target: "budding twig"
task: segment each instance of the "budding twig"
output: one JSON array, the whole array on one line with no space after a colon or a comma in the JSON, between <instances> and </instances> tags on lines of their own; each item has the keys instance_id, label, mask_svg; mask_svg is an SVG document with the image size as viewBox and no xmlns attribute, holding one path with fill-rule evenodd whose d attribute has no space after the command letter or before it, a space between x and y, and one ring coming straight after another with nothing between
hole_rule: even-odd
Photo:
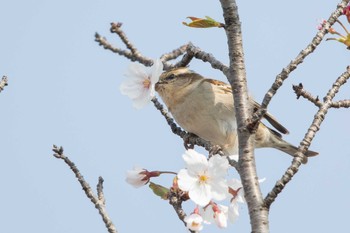
<instances>
[{"instance_id":1,"label":"budding twig","mask_svg":"<svg viewBox=\"0 0 350 233\"><path fill-rule=\"evenodd\" d=\"M331 15L325 24L322 30L319 30L309 45L298 54L296 58L291 61L285 68L283 68L280 74L278 74L274 82L271 87L265 95L261 105L260 109L254 113L251 121L254 126L257 122L261 120L261 119L267 111L267 107L271 100L283 83L289 76L289 74L297 68L304 60L307 56L314 52L314 51L318 46L331 27L337 20L342 14L344 7L346 7L350 0L344 0L339 4L338 4L337 8Z\"/></svg>"}]
</instances>

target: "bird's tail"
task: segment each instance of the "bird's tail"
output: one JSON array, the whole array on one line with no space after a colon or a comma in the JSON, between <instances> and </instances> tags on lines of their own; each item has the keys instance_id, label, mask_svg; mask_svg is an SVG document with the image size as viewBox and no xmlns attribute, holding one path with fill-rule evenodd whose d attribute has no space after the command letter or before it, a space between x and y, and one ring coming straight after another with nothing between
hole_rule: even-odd
<instances>
[{"instance_id":1,"label":"bird's tail","mask_svg":"<svg viewBox=\"0 0 350 233\"><path fill-rule=\"evenodd\" d=\"M298 148L289 143L285 141L278 135L275 135L269 139L272 139L273 143L272 143L274 148L284 152L294 157L295 156L297 151L298 151ZM311 157L318 155L320 153L313 151L309 150L305 152L306 157ZM303 163L307 163L307 158L304 160L306 161L302 161Z\"/></svg>"}]
</instances>

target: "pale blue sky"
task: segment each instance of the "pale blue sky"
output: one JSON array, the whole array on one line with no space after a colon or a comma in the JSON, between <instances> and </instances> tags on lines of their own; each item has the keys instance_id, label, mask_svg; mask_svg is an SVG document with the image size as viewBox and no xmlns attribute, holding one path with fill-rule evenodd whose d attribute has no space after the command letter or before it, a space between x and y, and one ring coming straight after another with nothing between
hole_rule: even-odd
<instances>
[{"instance_id":1,"label":"pale blue sky","mask_svg":"<svg viewBox=\"0 0 350 233\"><path fill-rule=\"evenodd\" d=\"M103 49L94 40L94 33L99 32L116 46L123 46L117 37L109 33L110 21L123 22L124 31L144 55L155 58L190 41L227 64L227 42L223 29L193 29L183 26L181 22L188 16L207 16L222 21L222 11L219 1L162 1L158 0L140 1L113 1L107 0L89 1L25 1L14 0L0 2L0 26L1 30L0 57L0 75L8 75L10 85L0 94L1 122L0 144L1 148L0 178L1 184L0 232L72 233L81 232L106 232L102 221L96 210L86 197L73 174L65 164L52 156L52 144L63 145L66 153L76 164L88 182L94 187L100 174L105 180L104 189L109 213L119 232L186 232L184 226L177 218L171 206L154 195L147 187L135 189L125 183L125 172L136 164L149 169L178 171L184 165L181 156L184 151L181 140L171 133L164 119L151 105L141 110L134 109L127 97L120 94L119 87L129 63L126 59ZM330 110L311 148L321 154L304 166L271 207L270 232L343 232L348 229L350 184L349 110ZM316 26L319 19L328 17L339 1L282 1L238 1L243 33L249 89L259 103L277 74L306 46L316 33ZM270 110L291 132L285 139L295 144L300 142L317 109L305 100L297 100L290 86L302 82L307 90L322 97L349 63L349 52L342 44L333 41L323 43L290 77L271 103ZM261 186L265 196L292 161L289 157L271 149L261 149L256 151L259 176L267 179ZM250 232L246 206L242 206L239 220L227 230L218 230L212 225L203 232ZM191 63L191 69L213 78L224 80L224 76L200 61ZM342 87L337 99L349 98L350 87ZM171 176L155 180L164 185L170 184ZM185 204L187 210L193 205Z\"/></svg>"}]
</instances>

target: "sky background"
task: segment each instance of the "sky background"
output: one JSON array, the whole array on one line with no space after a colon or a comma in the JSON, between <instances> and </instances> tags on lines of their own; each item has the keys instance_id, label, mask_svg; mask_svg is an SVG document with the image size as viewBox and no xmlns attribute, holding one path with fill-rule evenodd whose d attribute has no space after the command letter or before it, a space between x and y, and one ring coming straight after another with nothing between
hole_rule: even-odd
<instances>
[{"instance_id":1,"label":"sky background","mask_svg":"<svg viewBox=\"0 0 350 233\"><path fill-rule=\"evenodd\" d=\"M222 29L193 29L181 25L187 16L203 17L207 15L219 21L223 21L220 1L163 1L159 0L137 1L98 0L24 1L0 1L0 26L1 30L0 49L0 76L7 75L9 84L0 95L1 114L0 149L0 179L1 185L0 232L72 233L81 232L107 232L96 209L86 197L74 175L64 162L53 157L52 144L63 146L66 154L78 167L91 186L95 187L99 176L103 176L107 209L119 232L187 232L169 204L155 196L147 186L136 190L125 182L125 171L136 165L152 170L168 170L177 172L185 165L181 157L184 151L181 139L170 132L165 120L151 104L144 109L136 110L126 96L121 95L119 88L130 61L100 47L94 40L94 33L98 32L116 46L124 48L119 38L109 32L111 22L123 22L123 29L130 39L143 55L156 58L190 41L226 64L228 60L226 36ZM336 110L331 109L310 148L319 152L319 156L309 160L278 197L271 207L270 220L270 232L344 232L348 227L350 203L350 186L349 109ZM277 75L311 40L317 32L316 27L320 19L327 18L336 7L338 1L282 1L273 0L269 1L238 1L240 17L242 24L248 84L251 93L259 103ZM313 95L323 97L337 77L344 72L349 62L350 53L342 44L331 41L324 43L292 73L271 103L269 109L291 132L284 139L298 146L318 108L302 99L297 100L291 86L301 82ZM272 149L258 149L256 155L259 178L267 178L261 187L264 197L291 163L291 157ZM219 230L214 226L207 226L203 232L250 232L249 220L246 205L241 205L239 220L225 230ZM225 81L225 77L206 63L194 60L189 67L205 76ZM342 88L336 99L349 99L349 85ZM172 175L154 180L162 185L170 186ZM185 208L188 214L194 206L186 202ZM239 177L233 171L232 177Z\"/></svg>"}]
</instances>

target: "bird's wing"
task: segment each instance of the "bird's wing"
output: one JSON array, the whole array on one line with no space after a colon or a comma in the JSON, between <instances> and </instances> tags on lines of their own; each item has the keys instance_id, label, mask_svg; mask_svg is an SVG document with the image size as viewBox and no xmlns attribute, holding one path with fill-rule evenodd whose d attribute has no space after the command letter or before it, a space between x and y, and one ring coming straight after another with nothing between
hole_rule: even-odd
<instances>
[{"instance_id":1,"label":"bird's wing","mask_svg":"<svg viewBox=\"0 0 350 233\"><path fill-rule=\"evenodd\" d=\"M289 131L281 124L277 121L277 119L268 112L266 112L264 116L265 119L276 129L280 132L284 134L289 134ZM253 100L253 104L254 110L255 111L260 108L260 104Z\"/></svg>"},{"instance_id":2,"label":"bird's wing","mask_svg":"<svg viewBox=\"0 0 350 233\"><path fill-rule=\"evenodd\" d=\"M289 134L289 132L282 124L277 121L277 119L268 112L266 112L264 116L265 119L276 129L280 132L284 134ZM211 79L206 79L205 81L210 83L213 85L215 85L220 88L220 90L226 93L230 93L232 96L232 91L231 86L226 83L217 80ZM255 111L260 108L260 104L253 100L252 100L254 111Z\"/></svg>"}]
</instances>

